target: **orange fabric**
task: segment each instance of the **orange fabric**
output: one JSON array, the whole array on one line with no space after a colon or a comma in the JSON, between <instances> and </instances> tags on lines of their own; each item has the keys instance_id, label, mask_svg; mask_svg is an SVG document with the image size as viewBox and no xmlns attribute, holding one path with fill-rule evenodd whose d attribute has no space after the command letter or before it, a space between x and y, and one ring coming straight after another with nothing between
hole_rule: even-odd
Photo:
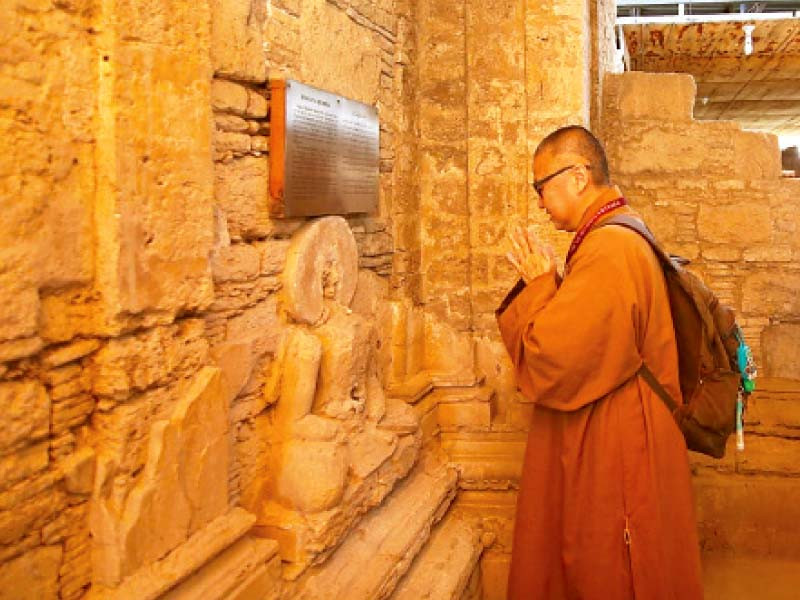
<instances>
[{"instance_id":1,"label":"orange fabric","mask_svg":"<svg viewBox=\"0 0 800 600\"><path fill-rule=\"evenodd\" d=\"M662 600L693 600L702 597L699 554L686 445L664 402L635 374L643 359L669 392L679 398L676 348L663 275L657 259L645 241L634 232L617 226L593 230L573 257L562 282L551 272L528 283L497 318L502 337L514 364L519 388L536 405L529 434L517 508L508 596L509 600ZM611 188L588 209L583 222L619 191ZM631 211L626 206L603 217Z\"/></svg>"}]
</instances>

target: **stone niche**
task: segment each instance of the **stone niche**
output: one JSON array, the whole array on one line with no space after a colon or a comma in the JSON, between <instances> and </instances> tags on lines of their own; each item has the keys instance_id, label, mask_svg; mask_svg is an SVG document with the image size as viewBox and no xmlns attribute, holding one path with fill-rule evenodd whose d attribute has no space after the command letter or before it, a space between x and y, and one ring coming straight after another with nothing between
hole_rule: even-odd
<instances>
[{"instance_id":1,"label":"stone niche","mask_svg":"<svg viewBox=\"0 0 800 600\"><path fill-rule=\"evenodd\" d=\"M266 446L254 481L244 489L242 505L257 515L256 533L279 541L282 559L291 563L283 572L289 579L297 576L310 564L322 562L362 514L382 501L398 480L406 475L415 462L421 445L417 416L403 400L387 398L380 380L382 335L376 325L379 303L366 301L363 296L375 293L374 275L358 271L358 250L348 223L341 217L326 217L309 222L292 237L285 264L281 308L286 325L265 390L267 408L256 419L256 430Z\"/></svg>"}]
</instances>

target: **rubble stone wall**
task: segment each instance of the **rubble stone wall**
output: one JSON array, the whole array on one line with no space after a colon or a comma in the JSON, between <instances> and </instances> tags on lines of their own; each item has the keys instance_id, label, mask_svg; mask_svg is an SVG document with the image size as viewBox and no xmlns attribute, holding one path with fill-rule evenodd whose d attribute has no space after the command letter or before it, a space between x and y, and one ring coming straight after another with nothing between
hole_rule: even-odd
<instances>
[{"instance_id":1,"label":"rubble stone wall","mask_svg":"<svg viewBox=\"0 0 800 600\"><path fill-rule=\"evenodd\" d=\"M162 542L142 545L138 520L107 517L147 513L147 491L156 457L147 453L150 425L162 418L165 423L183 401L194 407L203 381L212 386L216 373L210 364L202 319L196 317L214 301L208 255L213 243L210 105L209 10L204 4L181 2L143 7L123 0L107 2L9 2L0 7L0 134L3 160L0 172L3 210L0 240L0 398L4 413L0 455L0 596L12 598L77 598L84 595L93 579L112 581L216 517L223 508L213 494L206 506L192 504ZM209 472L201 459L196 482L206 482ZM225 427L202 443L216 444Z\"/></svg>"},{"instance_id":2,"label":"rubble stone wall","mask_svg":"<svg viewBox=\"0 0 800 600\"><path fill-rule=\"evenodd\" d=\"M264 390L283 331L278 301L290 238L305 222L269 219L266 192L269 161L268 76L291 76L379 107L381 122L381 200L378 214L348 221L358 246L361 286L353 308L374 327L378 302L387 300L394 253L390 220L400 101L404 41L400 29L403 6L392 1L198 2L9 2L0 9L0 112L2 213L0 243L0 402L4 408L0 450L0 598L157 597L225 550L248 555L252 571L231 569L229 586L241 584L235 577L267 577L267 562L274 571L274 545L244 537L255 518L239 508L243 488L256 477L254 416L268 408ZM401 442L395 479L410 468L409 440ZM407 433L409 425L395 412L393 426ZM393 451L399 434L387 433L382 438ZM376 339L362 335L360 345L371 348Z\"/></svg>"}]
</instances>

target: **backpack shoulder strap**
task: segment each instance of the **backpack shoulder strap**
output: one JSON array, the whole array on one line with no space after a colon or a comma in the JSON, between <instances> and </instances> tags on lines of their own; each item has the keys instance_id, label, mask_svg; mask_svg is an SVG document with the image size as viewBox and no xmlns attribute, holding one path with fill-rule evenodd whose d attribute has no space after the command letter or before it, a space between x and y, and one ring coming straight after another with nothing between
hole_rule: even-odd
<instances>
[{"instance_id":1,"label":"backpack shoulder strap","mask_svg":"<svg viewBox=\"0 0 800 600\"><path fill-rule=\"evenodd\" d=\"M623 226L636 232L648 242L665 270L675 271L676 267L671 256L667 254L659 244L652 233L647 227L643 221L631 215L614 215L603 222L598 226L615 225ZM678 406L645 363L643 361L638 373L665 404L672 414L676 413Z\"/></svg>"},{"instance_id":2,"label":"backpack shoulder strap","mask_svg":"<svg viewBox=\"0 0 800 600\"><path fill-rule=\"evenodd\" d=\"M642 220L631 215L622 214L613 216L599 224L598 227L610 225L617 225L625 227L636 232L648 242L658 258L663 268L673 271L675 270L675 265L671 256L666 253Z\"/></svg>"}]
</instances>

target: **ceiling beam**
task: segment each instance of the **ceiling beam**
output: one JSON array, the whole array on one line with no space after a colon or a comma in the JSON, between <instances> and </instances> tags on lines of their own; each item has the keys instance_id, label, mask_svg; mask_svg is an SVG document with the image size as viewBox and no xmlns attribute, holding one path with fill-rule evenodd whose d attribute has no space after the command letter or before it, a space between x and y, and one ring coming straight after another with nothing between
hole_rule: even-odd
<instances>
[{"instance_id":1,"label":"ceiling beam","mask_svg":"<svg viewBox=\"0 0 800 600\"><path fill-rule=\"evenodd\" d=\"M742 13L722 14L655 16L623 17L617 17L616 21L617 25L675 24L713 23L718 22L745 22L800 19L800 11L792 11L790 12L762 13Z\"/></svg>"},{"instance_id":2,"label":"ceiling beam","mask_svg":"<svg viewBox=\"0 0 800 600\"><path fill-rule=\"evenodd\" d=\"M738 6L742 4L755 4L755 2L742 2L719 0L655 0L617 0L617 7L625 8L655 6L676 6L680 4L689 5L715 4L720 5ZM791 6L796 9L800 7L800 3L795 0L766 0L765 2L768 6L777 5L782 5Z\"/></svg>"}]
</instances>

